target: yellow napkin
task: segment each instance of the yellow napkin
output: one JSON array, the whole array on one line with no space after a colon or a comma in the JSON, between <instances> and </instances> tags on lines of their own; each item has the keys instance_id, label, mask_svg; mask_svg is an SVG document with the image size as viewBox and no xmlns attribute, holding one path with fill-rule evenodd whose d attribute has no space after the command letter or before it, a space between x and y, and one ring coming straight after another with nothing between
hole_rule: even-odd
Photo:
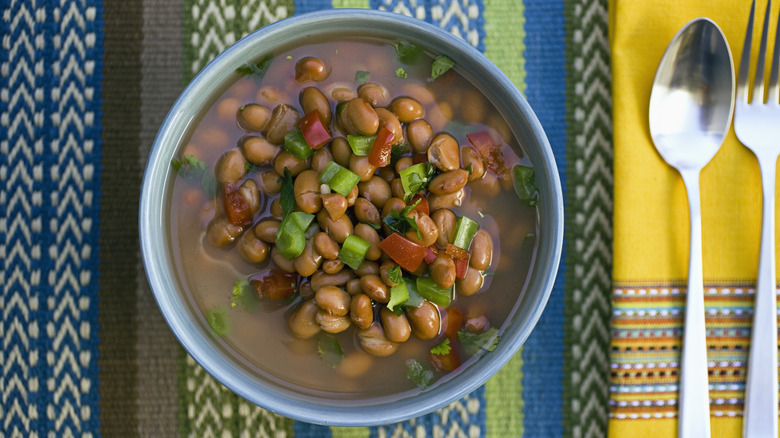
<instances>
[{"instance_id":1,"label":"yellow napkin","mask_svg":"<svg viewBox=\"0 0 780 438\"><path fill-rule=\"evenodd\" d=\"M689 223L686 192L679 174L664 162L651 143L647 118L651 85L659 61L675 33L690 20L704 15L720 25L732 50L735 66L738 70L750 7L750 1L720 0L610 0L610 33L613 91L614 176L613 322L610 436L676 436L676 389L684 293L687 276ZM718 390L712 391L711 422L714 437L740 437L747 336L758 257L762 201L760 175L755 156L738 141L732 128L721 150L701 173L703 253L709 352L710 382ZM760 34L766 1L758 0L756 25ZM774 29L780 2L774 2L771 22ZM753 44L755 61L759 41L757 33Z\"/></svg>"}]
</instances>

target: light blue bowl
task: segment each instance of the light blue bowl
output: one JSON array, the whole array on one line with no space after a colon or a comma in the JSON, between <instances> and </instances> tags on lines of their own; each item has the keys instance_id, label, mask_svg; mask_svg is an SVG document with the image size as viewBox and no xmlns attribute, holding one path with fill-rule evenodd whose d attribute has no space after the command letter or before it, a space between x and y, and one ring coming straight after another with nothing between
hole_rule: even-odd
<instances>
[{"instance_id":1,"label":"light blue bowl","mask_svg":"<svg viewBox=\"0 0 780 438\"><path fill-rule=\"evenodd\" d=\"M146 167L140 203L140 236L143 260L150 285L160 308L171 329L188 352L203 368L228 388L251 402L278 414L304 421L327 425L362 426L392 423L427 413L450 403L478 388L512 358L530 334L541 315L552 289L562 249L563 229L563 207L561 186L554 158L546 136L531 107L513 84L496 66L470 45L437 28L418 20L395 14L368 10L330 10L296 16L265 27L234 44L204 68L183 92L170 111L157 136ZM185 140L188 130L219 92L236 78L234 69L249 60L258 59L281 48L338 36L370 36L395 40L402 39L451 58L460 69L499 109L535 167L540 200L538 206L540 228L537 251L525 292L504 326L501 340L494 352L482 356L452 378L421 393L404 398L379 397L356 400L336 400L293 391L253 372L218 344L203 325L183 292L175 272L169 235L169 200L174 176L170 164Z\"/></svg>"}]
</instances>

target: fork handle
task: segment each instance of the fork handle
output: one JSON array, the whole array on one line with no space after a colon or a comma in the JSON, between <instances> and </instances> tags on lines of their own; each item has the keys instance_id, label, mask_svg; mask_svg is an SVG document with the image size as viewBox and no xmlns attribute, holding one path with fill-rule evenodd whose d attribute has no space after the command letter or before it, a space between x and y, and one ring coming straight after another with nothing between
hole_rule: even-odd
<instances>
[{"instance_id":1,"label":"fork handle","mask_svg":"<svg viewBox=\"0 0 780 438\"><path fill-rule=\"evenodd\" d=\"M757 282L754 305L754 311L745 399L743 430L743 437L778 437L778 348L777 323L774 214L775 210L775 175L777 155L768 155L764 157L758 156L762 179L763 191L762 227Z\"/></svg>"},{"instance_id":2,"label":"fork handle","mask_svg":"<svg viewBox=\"0 0 780 438\"><path fill-rule=\"evenodd\" d=\"M704 301L702 255L702 240L699 181L699 170L684 169L680 170L687 192L690 216L690 239L688 284L686 296L686 303L681 363L679 398L678 434L681 438L702 437L710 438L709 392Z\"/></svg>"}]
</instances>

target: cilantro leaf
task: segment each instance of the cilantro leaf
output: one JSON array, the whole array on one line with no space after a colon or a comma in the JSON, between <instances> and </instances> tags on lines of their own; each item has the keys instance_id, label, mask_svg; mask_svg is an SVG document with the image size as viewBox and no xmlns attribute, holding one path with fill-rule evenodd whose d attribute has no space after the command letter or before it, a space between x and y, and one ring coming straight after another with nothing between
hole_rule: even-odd
<instances>
[{"instance_id":1,"label":"cilantro leaf","mask_svg":"<svg viewBox=\"0 0 780 438\"><path fill-rule=\"evenodd\" d=\"M391 151L391 163L394 167L395 164L402 155L408 151L409 145L405 143L393 145Z\"/></svg>"},{"instance_id":2,"label":"cilantro leaf","mask_svg":"<svg viewBox=\"0 0 780 438\"><path fill-rule=\"evenodd\" d=\"M369 222L359 222L361 223L369 226L378 231L379 230L381 230L381 225Z\"/></svg>"},{"instance_id":3,"label":"cilantro leaf","mask_svg":"<svg viewBox=\"0 0 780 438\"><path fill-rule=\"evenodd\" d=\"M231 307L235 307L238 306L249 312L254 312L258 306L258 299L256 294L246 278L242 278L237 280L232 289Z\"/></svg>"},{"instance_id":4,"label":"cilantro leaf","mask_svg":"<svg viewBox=\"0 0 780 438\"><path fill-rule=\"evenodd\" d=\"M535 181L535 170L533 167L520 165L517 165L512 168L514 190L520 200L527 205L532 206L536 205L538 197L538 190Z\"/></svg>"},{"instance_id":5,"label":"cilantro leaf","mask_svg":"<svg viewBox=\"0 0 780 438\"><path fill-rule=\"evenodd\" d=\"M171 165L178 175L186 179L199 181L206 194L209 198L213 198L216 194L217 183L215 177L209 170L205 162L192 155L185 155L182 160L172 159Z\"/></svg>"},{"instance_id":6,"label":"cilantro leaf","mask_svg":"<svg viewBox=\"0 0 780 438\"><path fill-rule=\"evenodd\" d=\"M283 212L283 217L288 215L295 209L295 199L294 194L293 181L290 170L285 167L284 172L284 176L282 179L280 197L280 202Z\"/></svg>"},{"instance_id":7,"label":"cilantro leaf","mask_svg":"<svg viewBox=\"0 0 780 438\"><path fill-rule=\"evenodd\" d=\"M458 331L458 337L467 355L472 356L484 350L486 352L491 352L495 350L500 338L497 334L498 330L492 327L480 333L475 333L465 330Z\"/></svg>"},{"instance_id":8,"label":"cilantro leaf","mask_svg":"<svg viewBox=\"0 0 780 438\"><path fill-rule=\"evenodd\" d=\"M273 55L267 55L261 60L257 63L247 63L240 67L235 70L238 73L244 76L253 76L256 81L260 81L265 75L273 60Z\"/></svg>"},{"instance_id":9,"label":"cilantro leaf","mask_svg":"<svg viewBox=\"0 0 780 438\"><path fill-rule=\"evenodd\" d=\"M454 61L444 55L438 55L434 60L431 66L431 79L435 79L442 75L454 66Z\"/></svg>"},{"instance_id":10,"label":"cilantro leaf","mask_svg":"<svg viewBox=\"0 0 780 438\"><path fill-rule=\"evenodd\" d=\"M355 74L355 82L363 82L369 79L370 75L370 72L366 71L358 70Z\"/></svg>"},{"instance_id":11,"label":"cilantro leaf","mask_svg":"<svg viewBox=\"0 0 780 438\"><path fill-rule=\"evenodd\" d=\"M395 72L395 76L399 78L407 78L407 74L404 69L399 67Z\"/></svg>"},{"instance_id":12,"label":"cilantro leaf","mask_svg":"<svg viewBox=\"0 0 780 438\"><path fill-rule=\"evenodd\" d=\"M419 198L418 201L411 205L404 207L399 213L397 210L393 210L382 220L391 230L403 235L410 230L416 231L418 235L418 239L422 239L422 236L418 226L414 218L408 216L409 212L417 206L421 201Z\"/></svg>"},{"instance_id":13,"label":"cilantro leaf","mask_svg":"<svg viewBox=\"0 0 780 438\"><path fill-rule=\"evenodd\" d=\"M421 58L424 53L422 48L408 42L402 41L398 41L394 46L401 62L405 64L411 64L417 61Z\"/></svg>"},{"instance_id":14,"label":"cilantro leaf","mask_svg":"<svg viewBox=\"0 0 780 438\"><path fill-rule=\"evenodd\" d=\"M388 271L388 277L390 281L396 284L400 284L404 281L403 279L402 272L400 266L396 265L391 267Z\"/></svg>"},{"instance_id":15,"label":"cilantro leaf","mask_svg":"<svg viewBox=\"0 0 780 438\"><path fill-rule=\"evenodd\" d=\"M450 353L451 349L450 342L450 338L445 338L444 341L430 349L430 353L436 355L446 355Z\"/></svg>"},{"instance_id":16,"label":"cilantro leaf","mask_svg":"<svg viewBox=\"0 0 780 438\"><path fill-rule=\"evenodd\" d=\"M219 306L214 308L208 309L205 313L206 320L210 328L215 335L220 337L228 335L232 330L226 307Z\"/></svg>"},{"instance_id":17,"label":"cilantro leaf","mask_svg":"<svg viewBox=\"0 0 780 438\"><path fill-rule=\"evenodd\" d=\"M416 384L420 390L424 390L430 386L434 378L434 372L426 368L416 360L412 359L408 359L406 362L406 374L407 378Z\"/></svg>"},{"instance_id":18,"label":"cilantro leaf","mask_svg":"<svg viewBox=\"0 0 780 438\"><path fill-rule=\"evenodd\" d=\"M320 356L327 364L333 368L336 368L342 361L344 354L337 338L331 335L326 334L322 334L317 338L318 352Z\"/></svg>"}]
</instances>

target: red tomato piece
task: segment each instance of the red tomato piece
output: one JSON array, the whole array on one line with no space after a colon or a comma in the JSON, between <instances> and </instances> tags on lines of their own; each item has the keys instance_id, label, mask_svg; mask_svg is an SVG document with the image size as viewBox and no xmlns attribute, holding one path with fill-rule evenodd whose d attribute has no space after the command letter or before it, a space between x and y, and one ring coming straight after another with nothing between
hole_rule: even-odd
<instances>
[{"instance_id":1,"label":"red tomato piece","mask_svg":"<svg viewBox=\"0 0 780 438\"><path fill-rule=\"evenodd\" d=\"M446 248L445 252L449 255L456 260L469 260L469 253L465 250L454 245L449 243Z\"/></svg>"},{"instance_id":2,"label":"red tomato piece","mask_svg":"<svg viewBox=\"0 0 780 438\"><path fill-rule=\"evenodd\" d=\"M300 124L302 134L306 142L310 148L315 149L321 148L331 140L331 135L319 117L319 114L316 110L311 112L301 119Z\"/></svg>"},{"instance_id":3,"label":"red tomato piece","mask_svg":"<svg viewBox=\"0 0 780 438\"><path fill-rule=\"evenodd\" d=\"M457 340L458 338L457 334L463 324L464 316L462 312L458 308L452 307L448 307L446 310L446 324L444 330L445 335L452 341Z\"/></svg>"},{"instance_id":4,"label":"red tomato piece","mask_svg":"<svg viewBox=\"0 0 780 438\"><path fill-rule=\"evenodd\" d=\"M426 197L421 193L417 193L412 199L409 205L413 205L419 200L420 202L411 211L417 211L422 214L428 215L430 214L429 209L429 204Z\"/></svg>"},{"instance_id":5,"label":"red tomato piece","mask_svg":"<svg viewBox=\"0 0 780 438\"><path fill-rule=\"evenodd\" d=\"M455 261L456 273L456 279L465 279L468 268L469 263L469 259L457 259L453 261Z\"/></svg>"},{"instance_id":6,"label":"red tomato piece","mask_svg":"<svg viewBox=\"0 0 780 438\"><path fill-rule=\"evenodd\" d=\"M394 133L383 127L378 133L368 157L369 163L377 167L384 167L390 164L391 160L392 144L394 137Z\"/></svg>"},{"instance_id":7,"label":"red tomato piece","mask_svg":"<svg viewBox=\"0 0 780 438\"><path fill-rule=\"evenodd\" d=\"M393 233L379 243L379 248L403 268L410 272L416 271L422 262L428 252L428 248L414 243L397 233Z\"/></svg>"},{"instance_id":8,"label":"red tomato piece","mask_svg":"<svg viewBox=\"0 0 780 438\"><path fill-rule=\"evenodd\" d=\"M449 353L442 355L430 354L430 362L440 371L447 372L452 371L458 368L461 364L461 360L459 354L455 348L451 348Z\"/></svg>"},{"instance_id":9,"label":"red tomato piece","mask_svg":"<svg viewBox=\"0 0 780 438\"><path fill-rule=\"evenodd\" d=\"M255 275L250 279L250 283L259 298L266 298L276 300L284 299L292 295L296 288L298 277L296 274L290 274L273 268Z\"/></svg>"},{"instance_id":10,"label":"red tomato piece","mask_svg":"<svg viewBox=\"0 0 780 438\"><path fill-rule=\"evenodd\" d=\"M477 149L486 167L498 174L504 174L507 170L503 153L501 150L501 142L495 139L491 133L487 131L480 131L473 133L467 134L467 138L472 145Z\"/></svg>"},{"instance_id":11,"label":"red tomato piece","mask_svg":"<svg viewBox=\"0 0 780 438\"><path fill-rule=\"evenodd\" d=\"M234 186L226 186L223 192L223 203L225 212L228 219L232 224L237 225L246 226L252 224L253 215L248 201L238 193Z\"/></svg>"},{"instance_id":12,"label":"red tomato piece","mask_svg":"<svg viewBox=\"0 0 780 438\"><path fill-rule=\"evenodd\" d=\"M438 254L438 249L433 245L431 245L431 246L427 248L427 252L424 261L428 264L432 263L435 259Z\"/></svg>"}]
</instances>

